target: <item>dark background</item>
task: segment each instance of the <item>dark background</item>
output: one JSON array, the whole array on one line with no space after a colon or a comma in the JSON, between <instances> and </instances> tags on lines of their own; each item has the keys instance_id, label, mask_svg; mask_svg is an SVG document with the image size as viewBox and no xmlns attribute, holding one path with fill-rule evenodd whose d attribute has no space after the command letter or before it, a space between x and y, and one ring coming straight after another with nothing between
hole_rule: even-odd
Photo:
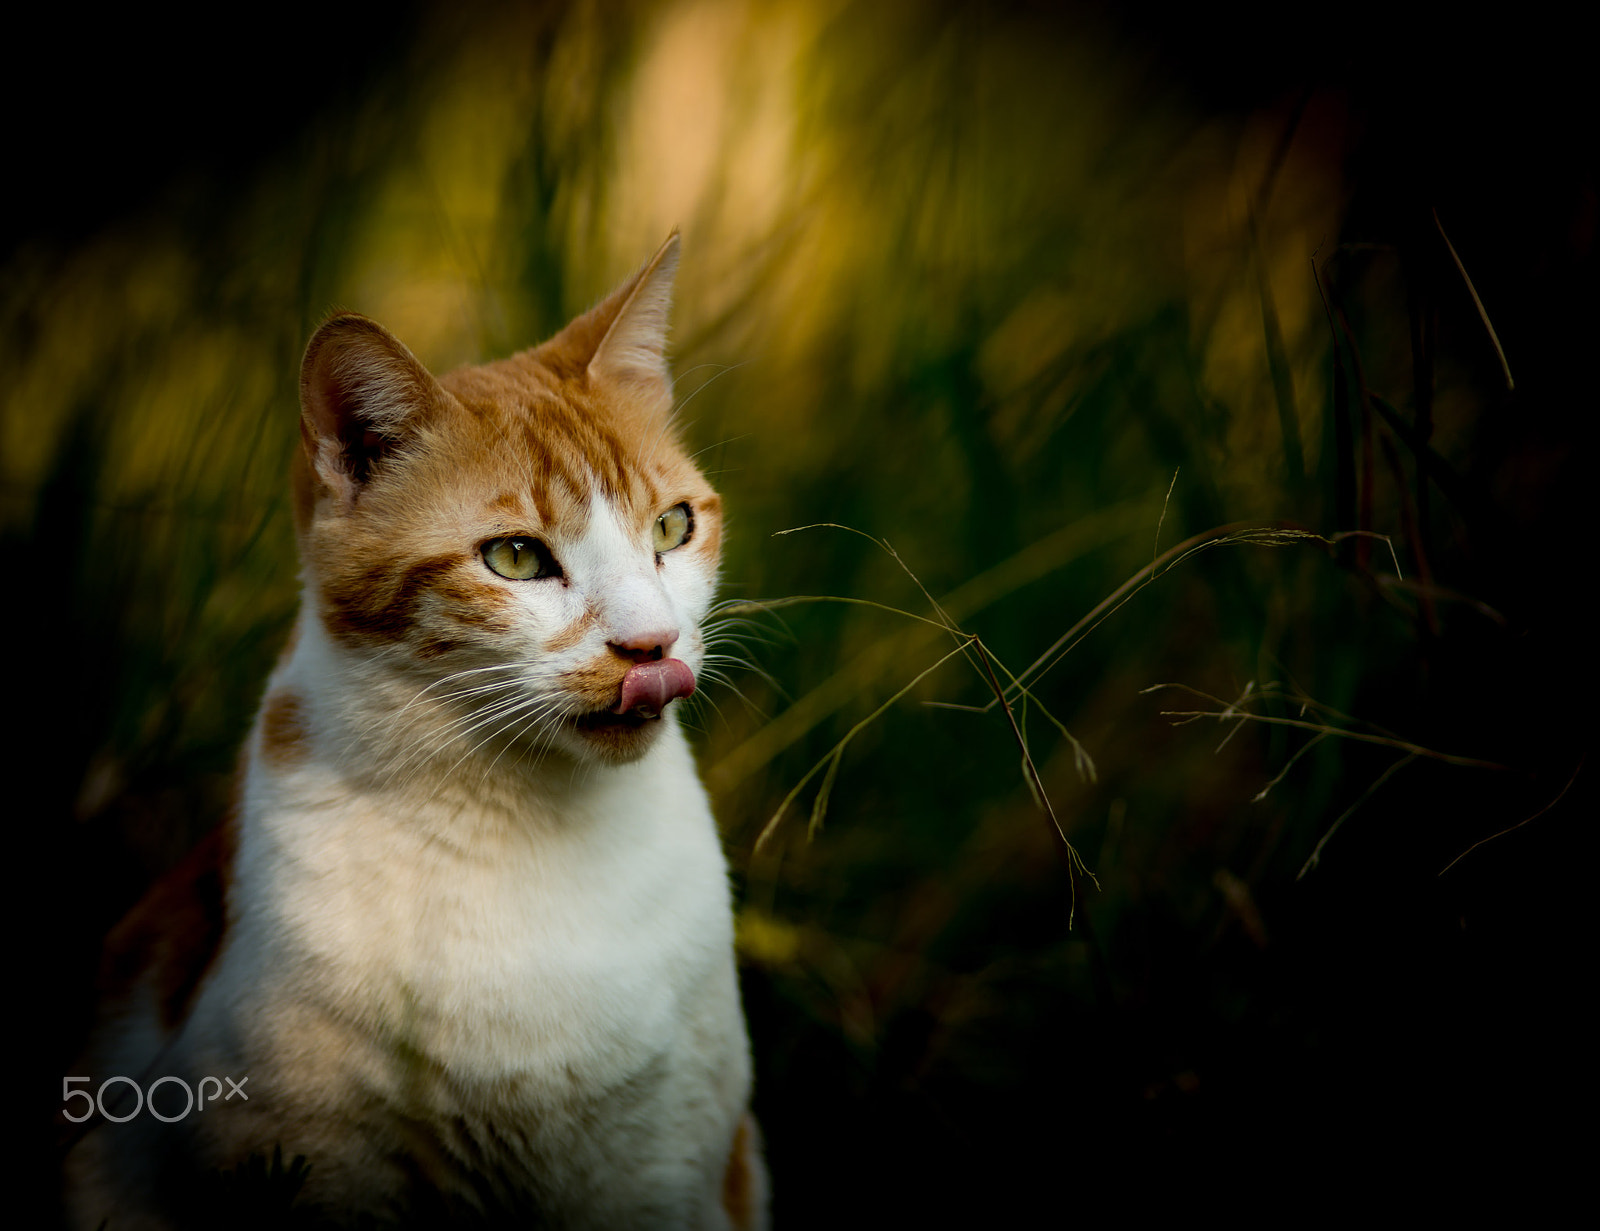
<instances>
[{"instance_id":1,"label":"dark background","mask_svg":"<svg viewBox=\"0 0 1600 1231\"><path fill-rule=\"evenodd\" d=\"M723 135L686 226L676 367L697 398L688 433L734 512L726 573L733 597L839 594L927 612L919 593L871 543L834 531L772 532L826 520L885 537L937 595L1079 524L1084 543L1046 550L1035 580L993 585L964 626L1016 672L1155 553L1236 520L1389 535L1383 542L1222 547L1185 561L1107 620L1037 691L1096 759L1091 782L1037 716L1028 731L1046 788L1098 885L1070 887L1061 845L1029 797L1006 724L917 702L983 703L980 677L953 662L851 741L811 841L812 781L761 857L751 847L784 796L858 722L943 652L880 611L802 606L756 621L753 673L702 718L701 750L741 896L741 953L779 1226L903 1223L1189 1209L1269 1217L1383 1196L1439 1212L1510 1195L1530 1214L1571 1186L1590 1100L1587 980L1592 642L1582 476L1592 418L1596 193L1591 75L1575 32L1525 5L1492 26L1386 6L1288 11L934 4L834 9L714 5L699 10L739 31L711 61L754 115L779 34L797 39L781 206L752 222L729 187L749 149ZM235 751L294 608L292 545L280 495L299 346L334 303L385 316L374 260L421 286L437 236L472 226L441 177L434 224L397 222L385 177L429 158L421 135L441 123L470 147L474 108L447 104L476 64L518 60L538 84L482 123L521 128L487 185L500 264L466 289L471 325L410 342L430 364L492 357L546 334L646 255L623 184L629 118L682 6L607 5L345 13L287 5L223 36L171 19L36 12L21 19L4 85L13 186L4 203L6 640L18 732L10 738L19 933L30 1094L19 1176L28 1200L56 1167L50 1119L87 1010L94 951L107 925L218 815ZM1479 769L1329 735L1253 803L1313 732L1271 724L1171 726L1160 710L1218 708L1146 688L1175 681L1228 700L1274 679L1332 711L1269 699L1253 709L1503 766ZM1447 234L1494 327L1514 389L1443 236ZM848 699L781 725L831 687Z\"/></svg>"}]
</instances>

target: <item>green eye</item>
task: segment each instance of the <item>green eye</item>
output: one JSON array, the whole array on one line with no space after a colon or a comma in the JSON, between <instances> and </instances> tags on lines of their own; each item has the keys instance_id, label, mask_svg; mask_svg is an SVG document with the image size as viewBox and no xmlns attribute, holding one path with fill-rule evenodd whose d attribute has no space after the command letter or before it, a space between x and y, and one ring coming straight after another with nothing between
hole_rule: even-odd
<instances>
[{"instance_id":1,"label":"green eye","mask_svg":"<svg viewBox=\"0 0 1600 1231\"><path fill-rule=\"evenodd\" d=\"M688 540L693 530L693 517L688 505L684 503L675 506L657 518L654 528L654 551L659 554L673 550Z\"/></svg>"},{"instance_id":2,"label":"green eye","mask_svg":"<svg viewBox=\"0 0 1600 1231\"><path fill-rule=\"evenodd\" d=\"M482 546L481 551L484 561L491 570L505 578L519 580L551 576L561 577L562 571L545 545L537 539L527 536L511 536L491 540Z\"/></svg>"}]
</instances>

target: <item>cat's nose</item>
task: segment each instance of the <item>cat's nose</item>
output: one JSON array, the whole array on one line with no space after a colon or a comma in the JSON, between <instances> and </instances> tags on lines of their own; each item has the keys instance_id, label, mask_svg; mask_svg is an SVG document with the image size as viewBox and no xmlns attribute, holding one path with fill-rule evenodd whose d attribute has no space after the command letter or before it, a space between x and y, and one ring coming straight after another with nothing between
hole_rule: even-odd
<instances>
[{"instance_id":1,"label":"cat's nose","mask_svg":"<svg viewBox=\"0 0 1600 1231\"><path fill-rule=\"evenodd\" d=\"M662 630L637 633L608 641L609 648L620 657L636 663L658 661L664 658L679 637L678 629L671 628Z\"/></svg>"}]
</instances>

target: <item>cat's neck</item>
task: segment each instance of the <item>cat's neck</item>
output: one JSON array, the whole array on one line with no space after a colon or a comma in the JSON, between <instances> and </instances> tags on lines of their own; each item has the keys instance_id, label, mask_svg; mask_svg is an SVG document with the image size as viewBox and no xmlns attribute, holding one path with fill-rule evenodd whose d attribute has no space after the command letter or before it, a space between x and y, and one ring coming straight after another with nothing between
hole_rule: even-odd
<instances>
[{"instance_id":1,"label":"cat's neck","mask_svg":"<svg viewBox=\"0 0 1600 1231\"><path fill-rule=\"evenodd\" d=\"M405 984L422 1008L513 1000L532 969L567 964L572 934L599 945L629 968L658 959L632 953L662 915L701 920L690 936L727 931L728 911L720 842L686 741L671 713L647 752L628 763L582 764L554 752L538 757L436 755L396 774L389 744L414 738L406 725L378 721L383 704L370 705L372 663L344 652L309 610L272 678L249 748L242 801L237 879L240 901L280 904L265 913L247 911L239 929L235 973L246 982L279 978L282 971L322 970L314 996L331 1004ZM465 1064L472 1050L443 1016L430 1046ZM683 962L676 950L657 964Z\"/></svg>"}]
</instances>

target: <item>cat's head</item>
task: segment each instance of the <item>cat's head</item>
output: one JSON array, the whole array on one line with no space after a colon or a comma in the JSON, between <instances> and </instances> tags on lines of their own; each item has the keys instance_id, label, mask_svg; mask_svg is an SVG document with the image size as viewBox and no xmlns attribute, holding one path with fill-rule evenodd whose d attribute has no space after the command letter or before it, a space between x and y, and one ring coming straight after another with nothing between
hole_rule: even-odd
<instances>
[{"instance_id":1,"label":"cat's head","mask_svg":"<svg viewBox=\"0 0 1600 1231\"><path fill-rule=\"evenodd\" d=\"M679 242L675 234L635 276L548 342L507 359L433 377L391 333L364 317L342 313L324 323L309 342L301 375L303 462L296 484L296 521L308 595L332 644L392 699L408 695L439 729L433 751L446 756L554 749L584 759L629 760L649 748L668 706L692 692L705 655L700 627L715 592L721 533L720 501L675 438L664 336Z\"/></svg>"}]
</instances>

